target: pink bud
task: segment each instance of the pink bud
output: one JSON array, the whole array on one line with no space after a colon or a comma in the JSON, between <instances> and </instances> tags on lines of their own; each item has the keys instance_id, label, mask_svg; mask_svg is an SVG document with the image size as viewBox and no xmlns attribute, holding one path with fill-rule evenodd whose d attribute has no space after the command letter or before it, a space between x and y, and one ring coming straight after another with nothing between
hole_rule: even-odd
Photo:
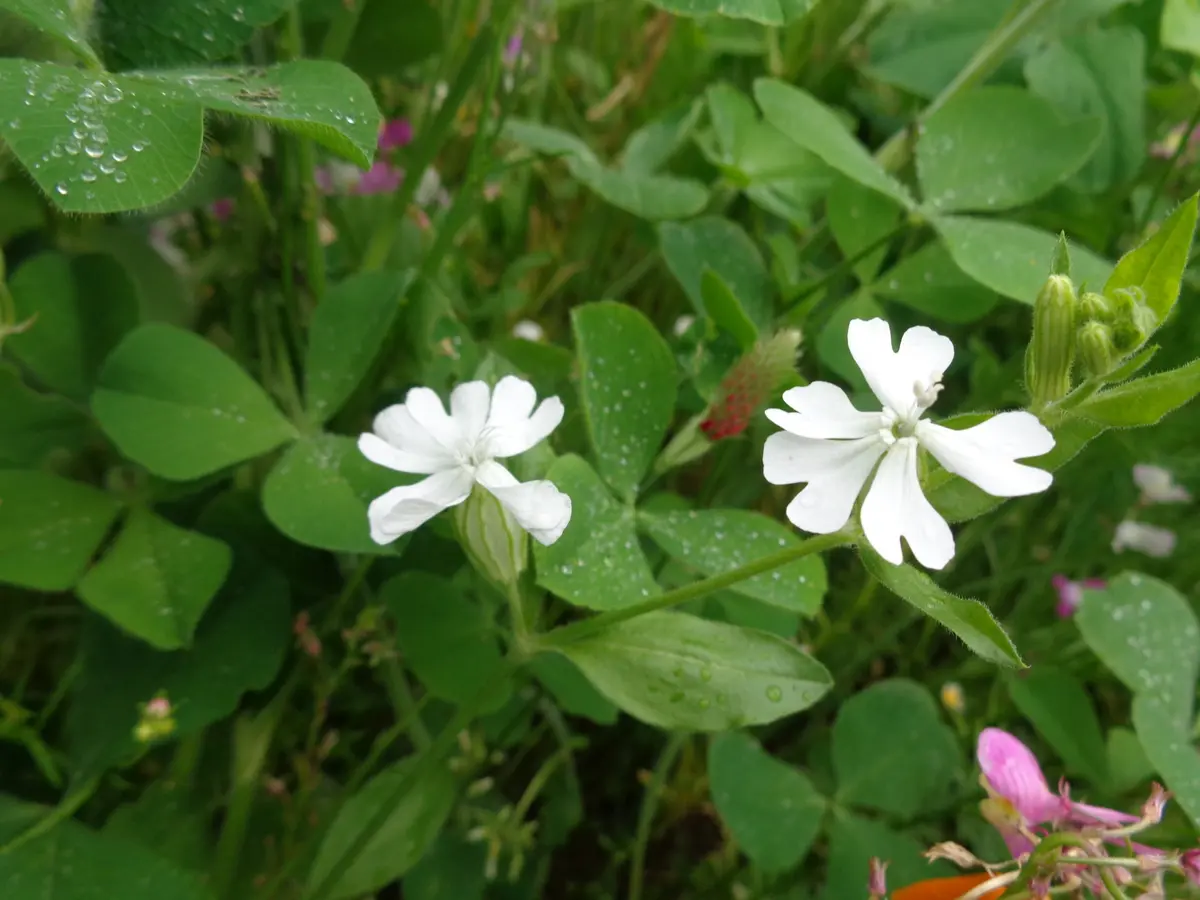
<instances>
[{"instance_id":1,"label":"pink bud","mask_svg":"<svg viewBox=\"0 0 1200 900\"><path fill-rule=\"evenodd\" d=\"M1166 805L1170 797L1170 793L1165 790L1159 783L1153 783L1151 795L1142 807L1141 818L1147 825L1160 823L1162 819Z\"/></svg>"},{"instance_id":2,"label":"pink bud","mask_svg":"<svg viewBox=\"0 0 1200 900\"><path fill-rule=\"evenodd\" d=\"M888 863L872 856L869 865L869 878L868 887L870 900L882 900L887 896L886 873Z\"/></svg>"},{"instance_id":3,"label":"pink bud","mask_svg":"<svg viewBox=\"0 0 1200 900\"><path fill-rule=\"evenodd\" d=\"M171 705L168 699L164 696L159 696L150 700L145 707L145 714L148 718L161 719L165 719L171 715Z\"/></svg>"},{"instance_id":4,"label":"pink bud","mask_svg":"<svg viewBox=\"0 0 1200 900\"><path fill-rule=\"evenodd\" d=\"M406 118L387 120L381 128L378 140L378 148L381 152L405 146L413 141L413 129L411 124Z\"/></svg>"},{"instance_id":5,"label":"pink bud","mask_svg":"<svg viewBox=\"0 0 1200 900\"><path fill-rule=\"evenodd\" d=\"M1181 860L1183 871L1188 881L1194 885L1200 886L1200 849L1192 849L1183 853Z\"/></svg>"}]
</instances>

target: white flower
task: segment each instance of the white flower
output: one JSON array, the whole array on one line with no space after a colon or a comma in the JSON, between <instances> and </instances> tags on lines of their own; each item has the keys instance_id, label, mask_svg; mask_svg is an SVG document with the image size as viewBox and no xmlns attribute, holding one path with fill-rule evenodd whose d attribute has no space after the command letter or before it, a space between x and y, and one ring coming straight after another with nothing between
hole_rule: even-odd
<instances>
[{"instance_id":1,"label":"white flower","mask_svg":"<svg viewBox=\"0 0 1200 900\"><path fill-rule=\"evenodd\" d=\"M538 342L542 341L545 335L544 330L540 324L532 320L526 319L516 322L512 329L512 333L513 337L533 342Z\"/></svg>"},{"instance_id":2,"label":"white flower","mask_svg":"<svg viewBox=\"0 0 1200 900\"><path fill-rule=\"evenodd\" d=\"M1175 482L1171 472L1158 466L1147 464L1138 464L1133 466L1132 474L1134 482L1141 490L1141 501L1145 504L1188 503L1192 500L1190 493L1182 486Z\"/></svg>"},{"instance_id":3,"label":"white flower","mask_svg":"<svg viewBox=\"0 0 1200 900\"><path fill-rule=\"evenodd\" d=\"M550 545L560 537L571 517L571 499L548 481L521 483L497 460L524 453L546 438L563 419L564 407L557 397L548 398L535 408L536 392L532 385L517 377L505 376L492 391L482 380L459 384L451 393L449 415L435 391L425 387L411 388L402 404L388 407L375 418L373 432L360 435L359 450L373 462L401 472L429 475L418 483L394 488L371 502L368 512L372 540L385 545L420 526L439 512L464 502L476 483L491 492L510 515L539 542Z\"/></svg>"},{"instance_id":4,"label":"white flower","mask_svg":"<svg viewBox=\"0 0 1200 900\"><path fill-rule=\"evenodd\" d=\"M1014 462L1018 459L1040 456L1055 446L1051 433L1032 414L1022 411L1001 413L971 428L956 431L920 418L941 391L941 379L954 354L952 341L926 327L912 327L902 336L899 351L894 350L889 324L881 319L851 321L848 332L849 350L883 408L879 413L855 410L844 391L830 383L818 382L784 392L783 399L795 411L767 410L766 415L785 431L770 436L764 448L764 477L773 484L808 483L787 508L788 518L801 530L822 534L836 532L847 523L862 489L880 462L859 514L866 539L883 558L896 565L903 561L901 538L905 538L918 561L927 568L942 569L954 554L954 538L947 523L923 495L918 477L918 450L923 446L947 469L995 496L1020 496L1044 491L1052 482L1050 473Z\"/></svg>"},{"instance_id":5,"label":"white flower","mask_svg":"<svg viewBox=\"0 0 1200 900\"><path fill-rule=\"evenodd\" d=\"M1129 549L1134 550L1155 558L1165 558L1173 553L1176 543L1176 534L1168 529L1131 520L1124 520L1117 526L1111 545L1114 553L1119 553Z\"/></svg>"},{"instance_id":6,"label":"white flower","mask_svg":"<svg viewBox=\"0 0 1200 900\"><path fill-rule=\"evenodd\" d=\"M673 325L672 332L677 337L682 337L691 327L695 321L695 317L690 315L684 315L677 318Z\"/></svg>"}]
</instances>

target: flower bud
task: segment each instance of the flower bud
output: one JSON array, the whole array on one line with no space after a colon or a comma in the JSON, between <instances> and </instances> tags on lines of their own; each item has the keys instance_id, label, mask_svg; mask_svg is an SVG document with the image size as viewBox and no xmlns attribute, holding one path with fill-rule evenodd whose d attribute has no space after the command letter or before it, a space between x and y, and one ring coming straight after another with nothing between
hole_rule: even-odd
<instances>
[{"instance_id":1,"label":"flower bud","mask_svg":"<svg viewBox=\"0 0 1200 900\"><path fill-rule=\"evenodd\" d=\"M1075 334L1077 301L1071 280L1067 276L1055 274L1048 278L1035 301L1033 333L1026 356L1026 381L1035 407L1042 407L1065 396L1071 390L1071 372L1075 351Z\"/></svg>"},{"instance_id":2,"label":"flower bud","mask_svg":"<svg viewBox=\"0 0 1200 900\"><path fill-rule=\"evenodd\" d=\"M800 331L785 329L766 340L760 341L736 363L722 381L716 397L699 427L712 441L734 436L745 430L754 415L785 379L794 372L797 353L801 342Z\"/></svg>"},{"instance_id":3,"label":"flower bud","mask_svg":"<svg viewBox=\"0 0 1200 900\"><path fill-rule=\"evenodd\" d=\"M509 514L491 492L476 485L466 501L455 508L455 523L462 546L478 571L499 584L506 585L515 584L526 566L528 553L528 535Z\"/></svg>"},{"instance_id":4,"label":"flower bud","mask_svg":"<svg viewBox=\"0 0 1200 900\"><path fill-rule=\"evenodd\" d=\"M653 470L656 475L687 464L704 455L711 448L712 442L702 429L702 420L706 421L705 413L691 418L673 437L660 454L654 464Z\"/></svg>"},{"instance_id":5,"label":"flower bud","mask_svg":"<svg viewBox=\"0 0 1200 900\"><path fill-rule=\"evenodd\" d=\"M1077 339L1077 347L1081 362L1089 375L1095 377L1106 375L1112 370L1116 356L1112 331L1110 327L1098 321L1089 321L1078 330Z\"/></svg>"},{"instance_id":6,"label":"flower bud","mask_svg":"<svg viewBox=\"0 0 1200 900\"><path fill-rule=\"evenodd\" d=\"M1188 881L1193 885L1200 886L1200 849L1192 849L1183 853L1181 860L1181 866Z\"/></svg>"},{"instance_id":7,"label":"flower bud","mask_svg":"<svg viewBox=\"0 0 1200 900\"><path fill-rule=\"evenodd\" d=\"M1093 292L1085 292L1079 299L1079 314L1082 321L1111 322L1114 316L1112 305L1107 298L1100 294Z\"/></svg>"},{"instance_id":8,"label":"flower bud","mask_svg":"<svg viewBox=\"0 0 1200 900\"><path fill-rule=\"evenodd\" d=\"M868 888L870 900L882 900L887 896L886 876L887 862L873 856L869 863L869 875Z\"/></svg>"}]
</instances>

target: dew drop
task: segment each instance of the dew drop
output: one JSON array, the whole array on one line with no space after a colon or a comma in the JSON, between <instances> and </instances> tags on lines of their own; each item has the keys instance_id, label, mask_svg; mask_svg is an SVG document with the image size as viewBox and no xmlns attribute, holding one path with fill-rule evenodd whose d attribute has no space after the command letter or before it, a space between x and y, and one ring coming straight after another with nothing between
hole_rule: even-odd
<instances>
[{"instance_id":1,"label":"dew drop","mask_svg":"<svg viewBox=\"0 0 1200 900\"><path fill-rule=\"evenodd\" d=\"M136 141L132 143L131 148L134 152L140 152L144 149L145 145L142 141Z\"/></svg>"},{"instance_id":2,"label":"dew drop","mask_svg":"<svg viewBox=\"0 0 1200 900\"><path fill-rule=\"evenodd\" d=\"M86 144L84 147L84 151L89 158L98 159L104 155L104 151L103 147L97 144Z\"/></svg>"},{"instance_id":3,"label":"dew drop","mask_svg":"<svg viewBox=\"0 0 1200 900\"><path fill-rule=\"evenodd\" d=\"M125 172L121 171L116 171L114 175L114 180L118 183L122 183L126 181L127 177Z\"/></svg>"},{"instance_id":4,"label":"dew drop","mask_svg":"<svg viewBox=\"0 0 1200 900\"><path fill-rule=\"evenodd\" d=\"M783 696L782 689L778 686L772 685L767 687L766 692L766 696L769 701L776 703L781 701Z\"/></svg>"},{"instance_id":5,"label":"dew drop","mask_svg":"<svg viewBox=\"0 0 1200 900\"><path fill-rule=\"evenodd\" d=\"M68 191L66 184L60 182L56 184L55 189L58 194L63 196L67 195Z\"/></svg>"},{"instance_id":6,"label":"dew drop","mask_svg":"<svg viewBox=\"0 0 1200 900\"><path fill-rule=\"evenodd\" d=\"M89 169L84 171L80 175L80 180L86 183L91 183L96 181L96 173Z\"/></svg>"}]
</instances>

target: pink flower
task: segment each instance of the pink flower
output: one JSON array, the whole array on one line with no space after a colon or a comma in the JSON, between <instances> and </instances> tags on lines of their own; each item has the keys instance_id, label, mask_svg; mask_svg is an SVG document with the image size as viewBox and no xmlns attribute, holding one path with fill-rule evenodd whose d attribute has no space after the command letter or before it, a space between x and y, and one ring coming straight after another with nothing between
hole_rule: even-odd
<instances>
[{"instance_id":1,"label":"pink flower","mask_svg":"<svg viewBox=\"0 0 1200 900\"><path fill-rule=\"evenodd\" d=\"M367 172L363 172L355 166L338 160L317 168L314 174L314 180L324 194L347 194L368 195L394 192L403 180L404 170L385 161L376 161Z\"/></svg>"},{"instance_id":2,"label":"pink flower","mask_svg":"<svg viewBox=\"0 0 1200 900\"><path fill-rule=\"evenodd\" d=\"M1084 590L1101 590L1106 588L1106 582L1102 579L1084 579L1080 581L1073 581L1061 574L1056 574L1051 578L1051 583L1058 596L1058 602L1056 606L1056 613L1061 618L1069 618L1076 612L1082 602Z\"/></svg>"},{"instance_id":3,"label":"pink flower","mask_svg":"<svg viewBox=\"0 0 1200 900\"><path fill-rule=\"evenodd\" d=\"M217 221L223 222L229 219L233 214L236 207L235 199L226 197L215 200L210 207L210 212Z\"/></svg>"},{"instance_id":4,"label":"pink flower","mask_svg":"<svg viewBox=\"0 0 1200 900\"><path fill-rule=\"evenodd\" d=\"M352 190L352 193L363 195L394 192L403 180L404 174L403 170L384 161L377 161L371 167L359 180Z\"/></svg>"},{"instance_id":5,"label":"pink flower","mask_svg":"<svg viewBox=\"0 0 1200 900\"><path fill-rule=\"evenodd\" d=\"M1200 849L1191 849L1183 853L1181 860L1182 868L1187 879L1191 884L1200 886Z\"/></svg>"},{"instance_id":6,"label":"pink flower","mask_svg":"<svg viewBox=\"0 0 1200 900\"><path fill-rule=\"evenodd\" d=\"M1080 827L1100 825L1119 825L1137 821L1137 817L1114 810L1071 801L1065 782L1058 794L1051 791L1035 756L1018 738L1000 729L987 727L980 733L977 745L977 757L992 805L985 808L985 815L1001 834L1014 857L1030 852L1035 844L1028 835L1034 827L1049 824L1067 824Z\"/></svg>"},{"instance_id":7,"label":"pink flower","mask_svg":"<svg viewBox=\"0 0 1200 900\"><path fill-rule=\"evenodd\" d=\"M411 123L406 119L393 119L385 122L381 128L378 140L378 151L383 152L408 145L413 139L413 129Z\"/></svg>"}]
</instances>

